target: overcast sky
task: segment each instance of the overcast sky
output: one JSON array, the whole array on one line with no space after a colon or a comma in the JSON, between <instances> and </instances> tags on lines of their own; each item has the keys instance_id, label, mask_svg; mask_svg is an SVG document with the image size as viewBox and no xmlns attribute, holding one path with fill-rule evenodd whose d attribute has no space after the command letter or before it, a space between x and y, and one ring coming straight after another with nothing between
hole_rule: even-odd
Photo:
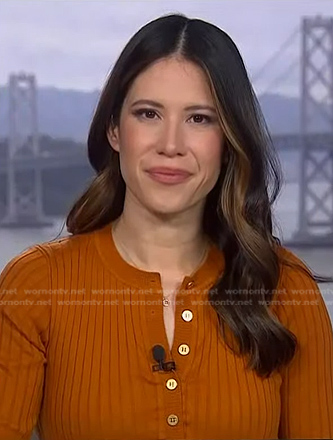
<instances>
[{"instance_id":1,"label":"overcast sky","mask_svg":"<svg viewBox=\"0 0 333 440\"><path fill-rule=\"evenodd\" d=\"M39 85L48 85L65 88L89 90L101 88L108 72L128 39L143 25L162 14L169 12L182 12L193 18L200 18L211 22L228 32L238 46L251 76L255 76L267 61L293 32L299 30L302 16L313 16L319 14L325 16L333 16L333 0L217 0L213 1L201 0L131 0L125 1L101 0L0 0L0 85L7 83L9 73L22 71L35 73ZM287 78L274 86L275 80L296 60L300 58L300 34L298 33L289 47L254 84L257 91L262 93L268 88L289 94L298 94L299 67L294 68Z\"/></svg>"}]
</instances>

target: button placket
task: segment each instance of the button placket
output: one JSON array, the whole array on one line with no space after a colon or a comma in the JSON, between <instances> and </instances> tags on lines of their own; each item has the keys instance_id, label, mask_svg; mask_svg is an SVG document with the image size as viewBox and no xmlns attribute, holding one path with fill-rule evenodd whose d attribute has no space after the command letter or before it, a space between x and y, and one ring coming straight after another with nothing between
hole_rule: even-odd
<instances>
[{"instance_id":1,"label":"button placket","mask_svg":"<svg viewBox=\"0 0 333 440\"><path fill-rule=\"evenodd\" d=\"M193 359L192 344L196 310L191 301L193 298L193 292L191 292L195 285L194 280L186 276L177 293L175 313L175 329L173 345L170 352L165 330L163 312L164 306L146 306L147 319L146 323L148 332L147 339L151 346L149 349L156 344L160 344L164 346L166 354L166 362L172 360L176 362L176 368L171 375L164 372L154 373L151 374L158 374L156 378L160 387L159 392L160 398L164 400L163 420L163 424L166 430L166 435L184 438L183 413L183 400L182 385L191 367ZM160 290L161 286L158 282L152 285L153 293L150 297L151 300L161 299ZM187 355L178 353L179 347L184 345L189 348L184 348ZM162 327L163 329L163 338L162 335Z\"/></svg>"},{"instance_id":2,"label":"button placket","mask_svg":"<svg viewBox=\"0 0 333 440\"><path fill-rule=\"evenodd\" d=\"M184 380L190 370L193 359L193 336L195 331L193 327L195 324L195 306L193 302L194 298L194 294L193 289L196 285L195 280L191 277L185 277L181 286L177 300L178 300L175 311L175 329L174 340L172 350L172 356L176 364L176 368L181 377L182 381Z\"/></svg>"},{"instance_id":3,"label":"button placket","mask_svg":"<svg viewBox=\"0 0 333 440\"><path fill-rule=\"evenodd\" d=\"M175 332L172 350L172 354L176 364L176 374L181 380L177 386L172 390L166 385L168 408L171 411L167 417L167 422L170 427L170 430L174 433L177 426L181 429L182 425L182 413L175 410L176 406L182 409L181 403L182 401L181 386L184 382L185 376L189 371L193 360L193 353L191 353L191 346L193 338L193 319L194 315L193 306L191 299L193 300L193 294L191 291L195 285L194 279L185 278L178 294L175 312ZM166 381L172 389L174 385L173 378ZM176 402L179 399L179 405L172 405L172 401Z\"/></svg>"},{"instance_id":4,"label":"button placket","mask_svg":"<svg viewBox=\"0 0 333 440\"><path fill-rule=\"evenodd\" d=\"M163 371L150 372L158 387L159 402L164 406L160 421L162 423L161 428L169 438L175 436L178 438L184 438L184 427L182 421L183 417L182 410L182 395L180 378L176 366L176 370L167 373ZM174 360L171 355L165 329L163 310L164 308L161 303L161 280L155 279L150 284L152 291L148 298L150 302L145 304L145 322L147 338L145 340L147 351L152 366L154 363L151 352L153 346L159 344L163 346L165 350L165 362Z\"/></svg>"},{"instance_id":5,"label":"button placket","mask_svg":"<svg viewBox=\"0 0 333 440\"><path fill-rule=\"evenodd\" d=\"M182 385L180 377L176 371L174 371L173 374L166 375L162 373L161 374L164 384L163 389L163 400L165 404L164 409L164 425L167 431L166 433L167 437L175 435L179 438L185 438L184 428L183 421L183 405L182 407L183 396ZM176 418L171 420L170 416L176 416Z\"/></svg>"}]
</instances>

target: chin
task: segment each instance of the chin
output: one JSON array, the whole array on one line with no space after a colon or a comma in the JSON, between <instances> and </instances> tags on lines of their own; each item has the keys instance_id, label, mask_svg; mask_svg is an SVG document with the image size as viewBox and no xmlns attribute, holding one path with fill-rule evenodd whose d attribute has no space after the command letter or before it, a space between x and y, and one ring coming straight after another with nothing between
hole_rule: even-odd
<instances>
[{"instance_id":1,"label":"chin","mask_svg":"<svg viewBox=\"0 0 333 440\"><path fill-rule=\"evenodd\" d=\"M191 205L188 203L172 201L171 199L167 200L160 200L152 202L151 200L147 203L145 205L149 211L158 216L171 216L179 214L191 208Z\"/></svg>"},{"instance_id":2,"label":"chin","mask_svg":"<svg viewBox=\"0 0 333 440\"><path fill-rule=\"evenodd\" d=\"M151 212L155 215L160 216L173 216L178 214L186 209L185 207L167 206L162 206L158 205L152 206L151 204L148 208L150 212Z\"/></svg>"}]
</instances>

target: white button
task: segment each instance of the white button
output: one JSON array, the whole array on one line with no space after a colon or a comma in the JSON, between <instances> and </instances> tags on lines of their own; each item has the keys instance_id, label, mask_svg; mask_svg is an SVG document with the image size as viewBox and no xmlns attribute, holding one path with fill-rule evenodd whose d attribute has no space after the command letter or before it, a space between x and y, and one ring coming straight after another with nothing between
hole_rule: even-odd
<instances>
[{"instance_id":1,"label":"white button","mask_svg":"<svg viewBox=\"0 0 333 440\"><path fill-rule=\"evenodd\" d=\"M175 426L177 425L179 420L177 415L173 414L172 414L167 417L167 423L171 426Z\"/></svg>"},{"instance_id":2,"label":"white button","mask_svg":"<svg viewBox=\"0 0 333 440\"><path fill-rule=\"evenodd\" d=\"M186 344L181 344L178 348L178 350L179 354L183 355L187 355L190 351L190 347Z\"/></svg>"},{"instance_id":3,"label":"white button","mask_svg":"<svg viewBox=\"0 0 333 440\"><path fill-rule=\"evenodd\" d=\"M193 318L193 314L191 310L184 310L182 313L182 319L187 322L190 322Z\"/></svg>"},{"instance_id":4,"label":"white button","mask_svg":"<svg viewBox=\"0 0 333 440\"><path fill-rule=\"evenodd\" d=\"M170 303L170 301L168 299L164 298L163 299L163 306L168 307Z\"/></svg>"},{"instance_id":5,"label":"white button","mask_svg":"<svg viewBox=\"0 0 333 440\"><path fill-rule=\"evenodd\" d=\"M168 379L166 383L166 387L170 390L174 390L178 385L177 381L174 379Z\"/></svg>"}]
</instances>

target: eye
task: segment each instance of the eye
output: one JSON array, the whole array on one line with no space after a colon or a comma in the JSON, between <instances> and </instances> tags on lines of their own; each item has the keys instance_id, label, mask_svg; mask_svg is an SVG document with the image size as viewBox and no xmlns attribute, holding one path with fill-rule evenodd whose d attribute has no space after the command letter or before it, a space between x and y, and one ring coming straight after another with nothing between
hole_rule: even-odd
<instances>
[{"instance_id":1,"label":"eye","mask_svg":"<svg viewBox=\"0 0 333 440\"><path fill-rule=\"evenodd\" d=\"M151 117L153 114L153 116L157 114L156 113L154 110L150 109L139 109L135 111L134 110L133 114L139 117L143 117L141 116L145 115L145 118L149 119L153 119L155 118ZM149 114L150 116L148 116Z\"/></svg>"},{"instance_id":2,"label":"eye","mask_svg":"<svg viewBox=\"0 0 333 440\"><path fill-rule=\"evenodd\" d=\"M193 116L191 117L194 118L196 124L202 125L199 123L202 123L202 119L204 119L206 124L212 122L212 118L206 115L200 114L191 115Z\"/></svg>"},{"instance_id":3,"label":"eye","mask_svg":"<svg viewBox=\"0 0 333 440\"><path fill-rule=\"evenodd\" d=\"M158 115L157 114L154 109L138 109L133 112L134 115L140 118L154 120L154 116ZM194 118L195 125L197 125L208 124L212 122L212 118L210 116L202 114L193 114L190 119Z\"/></svg>"}]
</instances>

